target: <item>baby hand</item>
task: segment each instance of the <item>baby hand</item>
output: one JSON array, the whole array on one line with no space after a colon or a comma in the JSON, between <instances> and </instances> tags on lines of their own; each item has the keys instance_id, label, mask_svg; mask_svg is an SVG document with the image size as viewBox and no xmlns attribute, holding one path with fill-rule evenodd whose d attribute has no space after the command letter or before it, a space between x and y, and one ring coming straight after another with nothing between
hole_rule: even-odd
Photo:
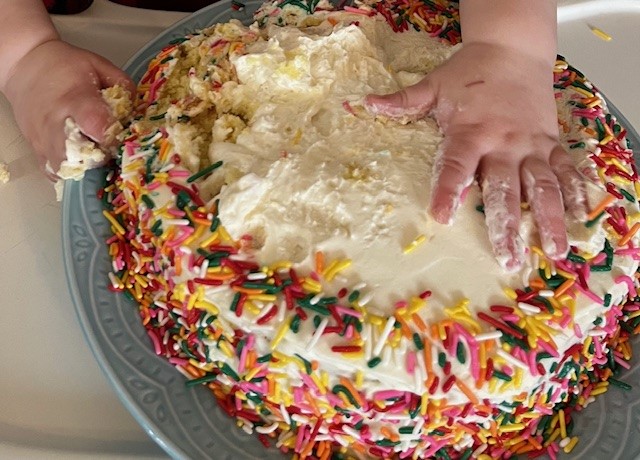
<instances>
[{"instance_id":1,"label":"baby hand","mask_svg":"<svg viewBox=\"0 0 640 460\"><path fill-rule=\"evenodd\" d=\"M567 254L568 246L564 218L566 207L575 219L586 215L586 194L582 178L559 143L557 112L552 83L552 70L548 63L531 58L506 47L473 42L456 52L451 59L415 85L386 96L368 95L364 102L369 111L392 117L423 117L432 113L445 135L435 165L430 212L439 223L451 224L463 191L476 177L481 187L489 238L498 262L506 269L516 270L523 264L524 248L519 233L522 197L529 203L539 232L543 251L549 258L557 259Z\"/></svg>"},{"instance_id":2,"label":"baby hand","mask_svg":"<svg viewBox=\"0 0 640 460\"><path fill-rule=\"evenodd\" d=\"M128 90L131 95L135 94L135 86L127 75L107 60L91 52L77 48L60 40L51 40L41 44L22 57L15 66L7 81L5 93L12 106L16 120L23 134L31 144L42 167L48 162L54 171L58 171L60 164L65 158L65 120L70 117L78 124L82 133L102 147L109 141L108 130L116 121L101 94L102 89L119 84Z\"/></svg>"}]
</instances>

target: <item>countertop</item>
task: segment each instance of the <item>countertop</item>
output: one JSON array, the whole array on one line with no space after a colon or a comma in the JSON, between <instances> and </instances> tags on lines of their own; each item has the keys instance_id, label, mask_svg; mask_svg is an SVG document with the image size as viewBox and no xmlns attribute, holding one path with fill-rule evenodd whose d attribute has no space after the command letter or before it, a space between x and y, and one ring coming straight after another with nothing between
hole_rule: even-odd
<instances>
[{"instance_id":1,"label":"countertop","mask_svg":"<svg viewBox=\"0 0 640 460\"><path fill-rule=\"evenodd\" d=\"M161 450L152 442L120 403L98 368L79 328L66 284L61 251L61 209L51 185L39 171L29 146L18 130L6 101L0 95L0 161L8 164L12 181L0 187L0 311L2 315L2 344L0 357L0 458L44 458L49 459L98 458L103 459L166 458ZM637 87L640 64L640 0L594 0L590 1L561 1L559 9L559 52L589 77L636 127L640 127L640 92ZM96 0L88 10L76 16L57 16L53 18L64 39L94 51L121 65L139 48L175 21L185 17L185 13L149 11L126 7L103 0ZM606 41L592 33L593 26L612 36L612 40Z\"/></svg>"}]
</instances>

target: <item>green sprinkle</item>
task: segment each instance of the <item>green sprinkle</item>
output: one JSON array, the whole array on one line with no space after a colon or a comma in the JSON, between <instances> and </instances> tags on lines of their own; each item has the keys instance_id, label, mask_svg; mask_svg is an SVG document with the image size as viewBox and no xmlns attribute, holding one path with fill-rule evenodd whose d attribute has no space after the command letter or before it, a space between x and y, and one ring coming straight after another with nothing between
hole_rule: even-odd
<instances>
[{"instance_id":1,"label":"green sprinkle","mask_svg":"<svg viewBox=\"0 0 640 460\"><path fill-rule=\"evenodd\" d=\"M423 350L424 348L424 344L419 334L417 332L413 334L413 340L415 345L418 350Z\"/></svg>"},{"instance_id":2,"label":"green sprinkle","mask_svg":"<svg viewBox=\"0 0 640 460\"><path fill-rule=\"evenodd\" d=\"M461 455L460 460L468 460L471 456L473 452L473 449L471 448L467 448L464 452L462 456Z\"/></svg>"},{"instance_id":3,"label":"green sprinkle","mask_svg":"<svg viewBox=\"0 0 640 460\"><path fill-rule=\"evenodd\" d=\"M217 380L217 375L209 374L198 378L192 379L185 382L186 387L191 387L206 383L209 383L214 381Z\"/></svg>"},{"instance_id":4,"label":"green sprinkle","mask_svg":"<svg viewBox=\"0 0 640 460\"><path fill-rule=\"evenodd\" d=\"M155 208L155 204L153 200L147 195L145 194L146 195L142 195L141 198L142 200L149 209L153 209Z\"/></svg>"},{"instance_id":5,"label":"green sprinkle","mask_svg":"<svg viewBox=\"0 0 640 460\"><path fill-rule=\"evenodd\" d=\"M358 408L360 408L360 406L357 402L355 398L352 394L344 385L338 384L333 387L332 392L335 394L341 393L345 395L351 404Z\"/></svg>"},{"instance_id":6,"label":"green sprinkle","mask_svg":"<svg viewBox=\"0 0 640 460\"><path fill-rule=\"evenodd\" d=\"M484 213L484 205L478 205L474 208L479 212Z\"/></svg>"},{"instance_id":7,"label":"green sprinkle","mask_svg":"<svg viewBox=\"0 0 640 460\"><path fill-rule=\"evenodd\" d=\"M123 292L124 296L128 298L128 299L132 301L136 301L135 297L133 296L129 290L124 290Z\"/></svg>"},{"instance_id":8,"label":"green sprinkle","mask_svg":"<svg viewBox=\"0 0 640 460\"><path fill-rule=\"evenodd\" d=\"M370 359L367 364L369 368L373 368L377 366L382 360L380 357L375 357L371 359Z\"/></svg>"},{"instance_id":9,"label":"green sprinkle","mask_svg":"<svg viewBox=\"0 0 640 460\"><path fill-rule=\"evenodd\" d=\"M608 293L604 295L604 306L606 307L610 306L612 298L612 295Z\"/></svg>"},{"instance_id":10,"label":"green sprinkle","mask_svg":"<svg viewBox=\"0 0 640 460\"><path fill-rule=\"evenodd\" d=\"M313 319L314 327L317 329L319 326L322 320L320 316L316 315L314 315Z\"/></svg>"},{"instance_id":11,"label":"green sprinkle","mask_svg":"<svg viewBox=\"0 0 640 460\"><path fill-rule=\"evenodd\" d=\"M586 222L585 225L588 229L589 228L596 224L605 213L604 211L597 216L593 219L589 221Z\"/></svg>"},{"instance_id":12,"label":"green sprinkle","mask_svg":"<svg viewBox=\"0 0 640 460\"><path fill-rule=\"evenodd\" d=\"M272 357L272 354L270 353L265 355L264 355L257 358L257 362L262 363L268 362L271 361Z\"/></svg>"},{"instance_id":13,"label":"green sprinkle","mask_svg":"<svg viewBox=\"0 0 640 460\"><path fill-rule=\"evenodd\" d=\"M582 117L581 120L582 125L586 127L589 125L589 122L587 118L586 117Z\"/></svg>"},{"instance_id":14,"label":"green sprinkle","mask_svg":"<svg viewBox=\"0 0 640 460\"><path fill-rule=\"evenodd\" d=\"M578 143L571 144L569 147L570 149L585 148L585 146L586 146L584 142L576 142Z\"/></svg>"},{"instance_id":15,"label":"green sprinkle","mask_svg":"<svg viewBox=\"0 0 640 460\"><path fill-rule=\"evenodd\" d=\"M184 37L180 37L175 39L174 39L169 42L169 44L173 45L180 44L188 40L188 38Z\"/></svg>"},{"instance_id":16,"label":"green sprinkle","mask_svg":"<svg viewBox=\"0 0 640 460\"><path fill-rule=\"evenodd\" d=\"M610 383L624 390L631 390L632 386L624 382L614 378L609 377L608 380Z\"/></svg>"},{"instance_id":17,"label":"green sprinkle","mask_svg":"<svg viewBox=\"0 0 640 460\"><path fill-rule=\"evenodd\" d=\"M412 426L405 426L399 428L398 431L401 434L412 434L413 432L414 427Z\"/></svg>"},{"instance_id":18,"label":"green sprinkle","mask_svg":"<svg viewBox=\"0 0 640 460\"><path fill-rule=\"evenodd\" d=\"M536 354L536 361L538 362L542 360L543 359L547 359L552 357L552 355L550 353L546 352L541 352Z\"/></svg>"},{"instance_id":19,"label":"green sprinkle","mask_svg":"<svg viewBox=\"0 0 640 460\"><path fill-rule=\"evenodd\" d=\"M165 58L160 61L160 64L163 64L169 61L174 59L174 57L170 55L170 56L165 57Z\"/></svg>"},{"instance_id":20,"label":"green sprinkle","mask_svg":"<svg viewBox=\"0 0 640 460\"><path fill-rule=\"evenodd\" d=\"M447 355L443 352L440 352L438 355L438 363L441 368L445 368L443 367L445 366L447 361L446 356Z\"/></svg>"},{"instance_id":21,"label":"green sprinkle","mask_svg":"<svg viewBox=\"0 0 640 460\"><path fill-rule=\"evenodd\" d=\"M456 356L458 360L463 365L466 361L466 353L463 342L459 341L457 345L456 354Z\"/></svg>"},{"instance_id":22,"label":"green sprinkle","mask_svg":"<svg viewBox=\"0 0 640 460\"><path fill-rule=\"evenodd\" d=\"M397 445L401 442L399 441L392 441L388 439L380 439L382 440L375 441L376 445L386 447L392 447Z\"/></svg>"},{"instance_id":23,"label":"green sprinkle","mask_svg":"<svg viewBox=\"0 0 640 460\"><path fill-rule=\"evenodd\" d=\"M191 183L200 178L209 174L219 167L224 163L220 160L203 169L189 177L187 180L188 183Z\"/></svg>"},{"instance_id":24,"label":"green sprinkle","mask_svg":"<svg viewBox=\"0 0 640 460\"><path fill-rule=\"evenodd\" d=\"M593 324L597 326L601 324L603 320L602 317L600 317L596 318L593 322Z\"/></svg>"},{"instance_id":25,"label":"green sprinkle","mask_svg":"<svg viewBox=\"0 0 640 460\"><path fill-rule=\"evenodd\" d=\"M166 112L165 113L154 115L149 117L149 120L153 121L160 120L165 118Z\"/></svg>"},{"instance_id":26,"label":"green sprinkle","mask_svg":"<svg viewBox=\"0 0 640 460\"><path fill-rule=\"evenodd\" d=\"M241 293L240 292L236 292L233 299L231 304L230 309L232 312L236 312L237 308L241 295Z\"/></svg>"},{"instance_id":27,"label":"green sprinkle","mask_svg":"<svg viewBox=\"0 0 640 460\"><path fill-rule=\"evenodd\" d=\"M569 252L567 256L567 259L572 260L570 261L581 263L585 263L586 261L584 258L572 252Z\"/></svg>"},{"instance_id":28,"label":"green sprinkle","mask_svg":"<svg viewBox=\"0 0 640 460\"><path fill-rule=\"evenodd\" d=\"M161 228L162 222L161 220L157 220L150 229L152 233L156 235L156 236L160 236L162 234L162 230Z\"/></svg>"},{"instance_id":29,"label":"green sprinkle","mask_svg":"<svg viewBox=\"0 0 640 460\"><path fill-rule=\"evenodd\" d=\"M502 372L494 369L493 372L493 376L501 380L503 380L509 382L512 380L512 377L511 377L505 373Z\"/></svg>"},{"instance_id":30,"label":"green sprinkle","mask_svg":"<svg viewBox=\"0 0 640 460\"><path fill-rule=\"evenodd\" d=\"M635 198L631 193L624 189L625 188L620 187L618 190L627 200L631 202L635 202Z\"/></svg>"},{"instance_id":31,"label":"green sprinkle","mask_svg":"<svg viewBox=\"0 0 640 460\"><path fill-rule=\"evenodd\" d=\"M355 302L359 297L360 296L360 292L358 290L354 290L353 293L352 291L348 297L348 302L351 303Z\"/></svg>"},{"instance_id":32,"label":"green sprinkle","mask_svg":"<svg viewBox=\"0 0 640 460\"><path fill-rule=\"evenodd\" d=\"M176 206L181 210L182 210L188 205L191 200L191 198L187 192L183 190L181 190L177 193L176 198Z\"/></svg>"},{"instance_id":33,"label":"green sprinkle","mask_svg":"<svg viewBox=\"0 0 640 460\"><path fill-rule=\"evenodd\" d=\"M297 333L299 332L300 322L301 322L301 318L297 313L292 319L290 323L290 328L292 332Z\"/></svg>"},{"instance_id":34,"label":"green sprinkle","mask_svg":"<svg viewBox=\"0 0 640 460\"><path fill-rule=\"evenodd\" d=\"M240 381L241 380L237 373L226 363L223 363L220 367L220 369L223 373L227 375L236 381Z\"/></svg>"},{"instance_id":35,"label":"green sprinkle","mask_svg":"<svg viewBox=\"0 0 640 460\"><path fill-rule=\"evenodd\" d=\"M210 225L210 230L211 232L215 232L217 229L220 223L220 219L217 216L212 219L211 227Z\"/></svg>"},{"instance_id":36,"label":"green sprinkle","mask_svg":"<svg viewBox=\"0 0 640 460\"><path fill-rule=\"evenodd\" d=\"M306 373L309 375L311 374L313 370L312 367L311 362L310 362L300 355L296 353L297 354L293 354L302 361L304 365Z\"/></svg>"}]
</instances>

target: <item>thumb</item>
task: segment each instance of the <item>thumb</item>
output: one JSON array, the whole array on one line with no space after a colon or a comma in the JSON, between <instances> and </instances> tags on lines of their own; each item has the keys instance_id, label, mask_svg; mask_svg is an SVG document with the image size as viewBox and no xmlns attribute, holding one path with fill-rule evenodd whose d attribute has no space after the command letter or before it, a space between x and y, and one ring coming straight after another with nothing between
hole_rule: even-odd
<instances>
[{"instance_id":1,"label":"thumb","mask_svg":"<svg viewBox=\"0 0 640 460\"><path fill-rule=\"evenodd\" d=\"M93 82L95 87L89 89L79 98L80 102L76 110L75 118L83 134L100 144L109 141L109 132L114 123L118 121L114 116L108 103L104 100L101 90L115 85L119 85L126 89L132 101L136 90L135 84L123 71L104 58L97 56L92 56L92 63L97 75Z\"/></svg>"},{"instance_id":2,"label":"thumb","mask_svg":"<svg viewBox=\"0 0 640 460\"><path fill-rule=\"evenodd\" d=\"M416 84L408 87L396 92L386 95L367 95L364 100L364 106L370 113L384 115L393 118L407 117L411 119L417 119L425 117L432 109L436 101L435 92L428 77Z\"/></svg>"}]
</instances>

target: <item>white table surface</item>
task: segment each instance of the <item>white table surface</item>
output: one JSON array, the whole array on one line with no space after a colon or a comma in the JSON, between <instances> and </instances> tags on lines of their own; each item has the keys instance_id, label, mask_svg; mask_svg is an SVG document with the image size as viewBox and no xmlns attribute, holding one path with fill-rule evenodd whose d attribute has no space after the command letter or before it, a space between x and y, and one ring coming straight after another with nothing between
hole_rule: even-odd
<instances>
[{"instance_id":1,"label":"white table surface","mask_svg":"<svg viewBox=\"0 0 640 460\"><path fill-rule=\"evenodd\" d=\"M166 458L146 435L120 403L102 375L85 342L76 320L63 271L61 247L61 205L56 202L53 188L40 172L28 145L17 129L7 102L0 95L0 161L9 164L11 182L0 186L0 306L2 336L0 352L0 458L51 459L97 458L102 459ZM636 127L640 127L640 92L637 88L640 72L640 0L607 0L577 1L562 1L559 10L559 51L596 83ZM90 9L79 15L54 17L54 21L66 40L104 55L118 65L122 65L139 47L186 14L140 10L113 4L105 0L95 0ZM606 43L591 32L589 25L599 27L614 39Z\"/></svg>"}]
</instances>

